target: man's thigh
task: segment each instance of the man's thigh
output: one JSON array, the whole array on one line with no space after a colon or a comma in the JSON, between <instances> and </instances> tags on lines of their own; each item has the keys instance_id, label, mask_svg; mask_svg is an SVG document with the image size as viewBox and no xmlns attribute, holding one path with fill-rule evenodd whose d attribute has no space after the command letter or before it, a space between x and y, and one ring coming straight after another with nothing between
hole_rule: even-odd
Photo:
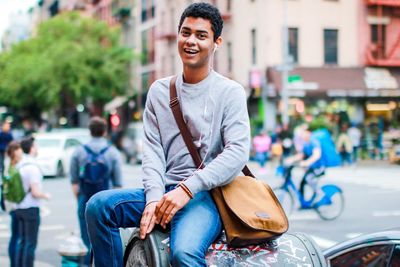
<instances>
[{"instance_id":1,"label":"man's thigh","mask_svg":"<svg viewBox=\"0 0 400 267\"><path fill-rule=\"evenodd\" d=\"M202 252L205 253L208 248L211 244L220 234L222 229L222 225L219 214L214 202L211 197L210 192L204 191L195 195L195 198L190 201L186 206L175 215L171 223L171 247L172 251L177 248L181 249L183 247L188 249L193 248Z\"/></svg>"},{"instance_id":2,"label":"man's thigh","mask_svg":"<svg viewBox=\"0 0 400 267\"><path fill-rule=\"evenodd\" d=\"M90 199L86 208L86 217L88 212L92 215L93 219L100 217L106 219L111 225L110 226L118 228L121 227L125 228L128 227L136 227L139 225L141 217L145 207L145 195L143 189L115 189L113 190L107 190L99 192Z\"/></svg>"}]
</instances>

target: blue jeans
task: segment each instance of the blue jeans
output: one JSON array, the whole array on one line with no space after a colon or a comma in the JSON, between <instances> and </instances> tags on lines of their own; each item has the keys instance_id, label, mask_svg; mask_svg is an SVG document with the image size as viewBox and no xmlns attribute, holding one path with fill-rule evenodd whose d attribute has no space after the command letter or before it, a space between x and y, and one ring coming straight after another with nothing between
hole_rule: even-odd
<instances>
[{"instance_id":1,"label":"blue jeans","mask_svg":"<svg viewBox=\"0 0 400 267\"><path fill-rule=\"evenodd\" d=\"M88 249L88 253L85 257L85 264L89 266L90 260L90 243L88 234L87 230L87 226L85 218L85 211L86 205L89 199L90 198L86 195L81 193L78 196L78 201L77 205L78 209L77 213L78 213L79 224L80 228L81 238L83 242Z\"/></svg>"},{"instance_id":2,"label":"blue jeans","mask_svg":"<svg viewBox=\"0 0 400 267\"><path fill-rule=\"evenodd\" d=\"M18 240L20 239L18 229L18 221L15 214L15 211L11 211L10 214L10 220L11 236L9 242L8 249L8 253L10 261L10 267L16 267L16 249L17 251Z\"/></svg>"},{"instance_id":3,"label":"blue jeans","mask_svg":"<svg viewBox=\"0 0 400 267\"><path fill-rule=\"evenodd\" d=\"M37 244L40 220L39 208L34 207L36 208L20 209L15 210L15 216L18 222L18 234L19 238L18 243L16 250L16 267L33 267L34 265L35 252Z\"/></svg>"},{"instance_id":4,"label":"blue jeans","mask_svg":"<svg viewBox=\"0 0 400 267\"><path fill-rule=\"evenodd\" d=\"M86 212L86 216L88 231L94 254L95 267L118 267L123 266L122 244L118 227L139 227L141 217L145 207L145 195L143 189L119 189L99 192L90 199L87 205ZM208 248L219 235L222 229L222 225L218 211L209 193L205 191L197 193L193 199L173 217L171 222L170 243L170 258L172 266L187 266L189 267L206 266L205 255Z\"/></svg>"},{"instance_id":5,"label":"blue jeans","mask_svg":"<svg viewBox=\"0 0 400 267\"><path fill-rule=\"evenodd\" d=\"M264 167L269 157L269 153L267 152L256 152L256 153L255 157L260 166L260 167Z\"/></svg>"}]
</instances>

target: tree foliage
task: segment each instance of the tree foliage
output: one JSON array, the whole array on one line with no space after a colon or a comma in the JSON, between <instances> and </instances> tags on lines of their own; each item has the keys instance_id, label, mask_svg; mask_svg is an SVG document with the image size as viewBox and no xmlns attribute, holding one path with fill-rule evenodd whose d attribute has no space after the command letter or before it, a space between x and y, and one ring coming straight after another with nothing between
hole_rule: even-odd
<instances>
[{"instance_id":1,"label":"tree foliage","mask_svg":"<svg viewBox=\"0 0 400 267\"><path fill-rule=\"evenodd\" d=\"M118 28L110 28L104 22L82 16L78 13L71 12L62 14L44 22L40 25L35 36L12 47L10 51L0 54L0 100L1 104L28 111L47 111L58 107L62 108L84 102L89 98L95 103L101 106L112 99L114 95L124 94L128 84L128 66L132 58L131 50L120 45L120 33Z\"/></svg>"}]
</instances>

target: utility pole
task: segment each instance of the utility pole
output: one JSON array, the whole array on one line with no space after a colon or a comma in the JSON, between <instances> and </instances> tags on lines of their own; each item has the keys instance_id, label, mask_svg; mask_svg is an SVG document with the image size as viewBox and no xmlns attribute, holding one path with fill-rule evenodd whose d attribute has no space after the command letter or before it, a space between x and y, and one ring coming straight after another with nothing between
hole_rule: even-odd
<instances>
[{"instance_id":1,"label":"utility pole","mask_svg":"<svg viewBox=\"0 0 400 267\"><path fill-rule=\"evenodd\" d=\"M288 104L289 100L288 91L288 72L290 67L288 45L288 32L287 11L288 7L287 0L283 0L283 17L282 40L282 55L281 76L282 80L281 84L281 98L282 104L281 108L282 108L281 116L282 124L285 125L289 125L289 117L288 110L289 106Z\"/></svg>"}]
</instances>

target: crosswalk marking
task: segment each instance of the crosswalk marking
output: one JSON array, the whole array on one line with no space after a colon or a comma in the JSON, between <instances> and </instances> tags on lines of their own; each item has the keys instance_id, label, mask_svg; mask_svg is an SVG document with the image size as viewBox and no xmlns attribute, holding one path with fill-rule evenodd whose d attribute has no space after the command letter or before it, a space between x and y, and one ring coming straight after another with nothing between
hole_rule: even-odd
<instances>
[{"instance_id":1,"label":"crosswalk marking","mask_svg":"<svg viewBox=\"0 0 400 267\"><path fill-rule=\"evenodd\" d=\"M387 217L396 216L400 216L400 210L392 210L390 211L374 211L372 214L372 216L377 217Z\"/></svg>"}]
</instances>

